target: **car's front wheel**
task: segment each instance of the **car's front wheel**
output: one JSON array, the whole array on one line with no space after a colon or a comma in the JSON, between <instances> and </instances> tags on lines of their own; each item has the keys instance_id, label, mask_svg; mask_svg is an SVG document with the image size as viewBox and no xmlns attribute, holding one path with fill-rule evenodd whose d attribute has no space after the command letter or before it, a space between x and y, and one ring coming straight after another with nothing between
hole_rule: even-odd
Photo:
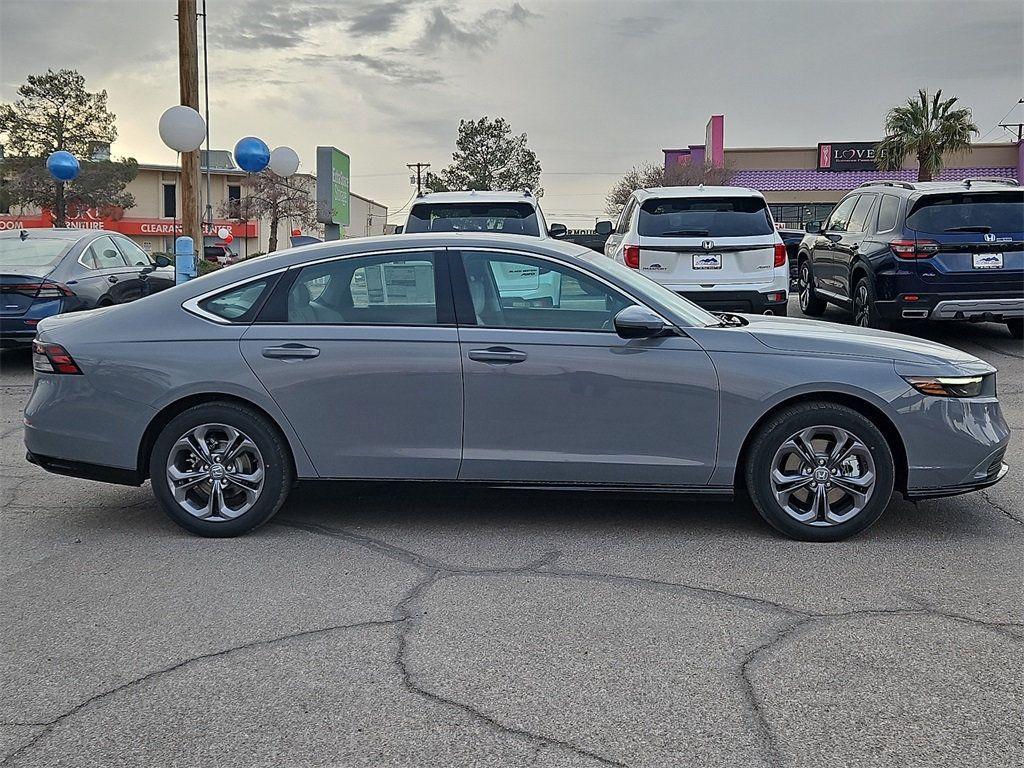
<instances>
[{"instance_id":1,"label":"car's front wheel","mask_svg":"<svg viewBox=\"0 0 1024 768\"><path fill-rule=\"evenodd\" d=\"M163 429L157 438L150 459L150 476L154 494L169 517L184 528L201 536L214 537L236 536L260 526L272 517L285 501L293 480L288 448L274 427L259 413L236 403L217 402L197 405L174 417Z\"/></svg>"},{"instance_id":2,"label":"car's front wheel","mask_svg":"<svg viewBox=\"0 0 1024 768\"><path fill-rule=\"evenodd\" d=\"M760 514L776 529L795 539L822 542L839 541L864 530L882 515L891 497L895 478L894 458L885 437L875 424L857 411L839 404L823 401L796 404L777 413L760 429L749 449L745 472L748 492Z\"/></svg>"},{"instance_id":3,"label":"car's front wheel","mask_svg":"<svg viewBox=\"0 0 1024 768\"><path fill-rule=\"evenodd\" d=\"M815 317L822 315L827 307L827 302L816 294L814 290L813 279L809 260L805 260L800 263L798 274L797 286L799 303L801 311L804 315Z\"/></svg>"}]
</instances>

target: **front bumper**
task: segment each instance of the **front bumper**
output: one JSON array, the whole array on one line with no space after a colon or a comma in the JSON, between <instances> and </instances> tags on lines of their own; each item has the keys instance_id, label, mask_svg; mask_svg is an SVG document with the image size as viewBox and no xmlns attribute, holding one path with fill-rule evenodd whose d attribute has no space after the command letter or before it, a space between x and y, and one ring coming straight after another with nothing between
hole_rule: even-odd
<instances>
[{"instance_id":1,"label":"front bumper","mask_svg":"<svg viewBox=\"0 0 1024 768\"><path fill-rule=\"evenodd\" d=\"M953 496L968 493L990 487L1003 479L1009 470L1009 466L1004 462L998 460L993 469L986 473L985 477L978 482L956 486L950 486L941 488L908 490L905 496L909 499L915 500Z\"/></svg>"}]
</instances>

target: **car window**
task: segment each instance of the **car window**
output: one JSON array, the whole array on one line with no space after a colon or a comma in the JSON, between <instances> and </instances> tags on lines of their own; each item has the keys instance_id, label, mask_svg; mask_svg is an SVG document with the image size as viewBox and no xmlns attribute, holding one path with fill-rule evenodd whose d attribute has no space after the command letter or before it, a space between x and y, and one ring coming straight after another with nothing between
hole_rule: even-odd
<instances>
[{"instance_id":1,"label":"car window","mask_svg":"<svg viewBox=\"0 0 1024 768\"><path fill-rule=\"evenodd\" d=\"M776 231L765 201L758 197L730 196L718 197L657 198L646 200L640 208L638 232L641 236L660 237L736 237L771 234Z\"/></svg>"},{"instance_id":2,"label":"car window","mask_svg":"<svg viewBox=\"0 0 1024 768\"><path fill-rule=\"evenodd\" d=\"M843 232L847 231L848 224L852 213L859 197L857 194L844 200L833 210L828 219L825 226L825 231L838 232Z\"/></svg>"},{"instance_id":3,"label":"car window","mask_svg":"<svg viewBox=\"0 0 1024 768\"><path fill-rule=\"evenodd\" d=\"M886 232L891 231L895 228L900 205L900 198L893 195L883 195L879 208L877 223L876 232Z\"/></svg>"},{"instance_id":4,"label":"car window","mask_svg":"<svg viewBox=\"0 0 1024 768\"><path fill-rule=\"evenodd\" d=\"M857 203L851 215L848 227L848 231L853 232L861 232L865 231L869 214L875 200L876 195L862 195Z\"/></svg>"},{"instance_id":5,"label":"car window","mask_svg":"<svg viewBox=\"0 0 1024 768\"><path fill-rule=\"evenodd\" d=\"M428 253L339 259L302 268L289 291L287 303L287 322L305 324L373 325L434 325L438 323L436 306L434 256Z\"/></svg>"},{"instance_id":6,"label":"car window","mask_svg":"<svg viewBox=\"0 0 1024 768\"><path fill-rule=\"evenodd\" d=\"M615 231L616 234L624 234L628 231L631 218L637 203L635 198L630 198L625 208L620 214Z\"/></svg>"},{"instance_id":7,"label":"car window","mask_svg":"<svg viewBox=\"0 0 1024 768\"><path fill-rule=\"evenodd\" d=\"M0 238L0 267L13 266L47 267L55 264L69 249L75 242L71 240L58 238L40 238L30 235L23 240L19 237L10 237Z\"/></svg>"},{"instance_id":8,"label":"car window","mask_svg":"<svg viewBox=\"0 0 1024 768\"><path fill-rule=\"evenodd\" d=\"M405 233L468 231L539 236L541 232L534 206L529 203L501 202L461 203L420 203L413 206L405 229Z\"/></svg>"},{"instance_id":9,"label":"car window","mask_svg":"<svg viewBox=\"0 0 1024 768\"><path fill-rule=\"evenodd\" d=\"M923 196L915 202L907 217L907 227L917 231L936 233L951 231L1014 234L1024 232L1024 192L1014 190L1003 192L958 192Z\"/></svg>"},{"instance_id":10,"label":"car window","mask_svg":"<svg viewBox=\"0 0 1024 768\"><path fill-rule=\"evenodd\" d=\"M93 242L86 250L80 260L83 265L91 269L103 269L122 268L127 266L127 261L121 254L110 237L102 237Z\"/></svg>"},{"instance_id":11,"label":"car window","mask_svg":"<svg viewBox=\"0 0 1024 768\"><path fill-rule=\"evenodd\" d=\"M203 310L223 319L238 322L246 322L254 315L261 300L268 291L268 287L271 283L277 281L270 278L263 278L231 289L200 302L199 307Z\"/></svg>"},{"instance_id":12,"label":"car window","mask_svg":"<svg viewBox=\"0 0 1024 768\"><path fill-rule=\"evenodd\" d=\"M636 302L598 280L572 268L545 260L517 254L466 252L463 257L476 324L483 327L541 330L614 331L613 318L622 309Z\"/></svg>"},{"instance_id":13,"label":"car window","mask_svg":"<svg viewBox=\"0 0 1024 768\"><path fill-rule=\"evenodd\" d=\"M127 238L117 237L116 243L124 256L132 266L138 266L147 267L153 265L153 261L143 249Z\"/></svg>"}]
</instances>

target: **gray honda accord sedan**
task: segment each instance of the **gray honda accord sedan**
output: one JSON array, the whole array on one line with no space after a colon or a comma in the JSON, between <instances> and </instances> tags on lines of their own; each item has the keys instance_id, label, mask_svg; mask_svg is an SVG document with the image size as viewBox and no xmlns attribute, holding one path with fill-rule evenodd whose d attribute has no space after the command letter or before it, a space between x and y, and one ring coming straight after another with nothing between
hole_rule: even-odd
<instances>
[{"instance_id":1,"label":"gray honda accord sedan","mask_svg":"<svg viewBox=\"0 0 1024 768\"><path fill-rule=\"evenodd\" d=\"M652 281L586 248L553 240L463 233L434 233L317 244L241 263L134 303L44 319L33 347L34 389L24 417L28 460L56 473L137 485L148 479L161 506L176 523L201 536L232 536L251 530L274 516L298 478L468 482L497 486L658 490L728 497L744 487L767 522L794 539L836 541L863 530L883 513L895 489L912 498L952 495L988 486L1004 477L1008 432L996 396L995 369L956 349L896 334L805 320L708 313Z\"/></svg>"}]
</instances>

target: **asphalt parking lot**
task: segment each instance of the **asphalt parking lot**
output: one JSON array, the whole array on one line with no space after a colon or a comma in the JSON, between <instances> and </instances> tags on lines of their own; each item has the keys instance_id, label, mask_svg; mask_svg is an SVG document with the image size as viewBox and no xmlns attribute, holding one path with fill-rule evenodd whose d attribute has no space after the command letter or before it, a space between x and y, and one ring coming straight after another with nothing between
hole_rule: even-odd
<instances>
[{"instance_id":1,"label":"asphalt parking lot","mask_svg":"<svg viewBox=\"0 0 1024 768\"><path fill-rule=\"evenodd\" d=\"M0 665L0 766L745 766L1018 766L1024 763L1024 609L1024 470L1024 349L1000 325L926 327L915 332L977 354L1000 368L999 391L1013 434L1007 479L983 493L913 504L897 499L880 522L855 540L826 546L787 541L772 533L746 503L725 504L666 497L335 486L300 489L271 524L239 540L205 540L188 535L164 518L148 491L52 476L24 461L20 421L32 378L27 354L7 351L0 358L0 468L2 472L2 661Z\"/></svg>"}]
</instances>

